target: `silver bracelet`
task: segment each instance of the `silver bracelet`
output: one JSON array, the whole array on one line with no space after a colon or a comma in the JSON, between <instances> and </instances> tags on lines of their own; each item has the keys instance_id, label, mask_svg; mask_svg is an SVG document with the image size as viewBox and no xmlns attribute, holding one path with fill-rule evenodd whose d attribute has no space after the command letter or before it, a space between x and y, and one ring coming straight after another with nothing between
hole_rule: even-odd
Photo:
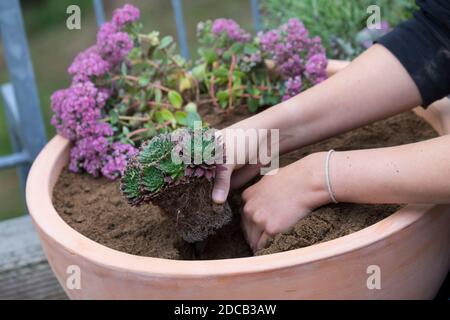
<instances>
[{"instance_id":1,"label":"silver bracelet","mask_svg":"<svg viewBox=\"0 0 450 320\"><path fill-rule=\"evenodd\" d=\"M329 168L329 164L332 153L336 151L332 149L330 150L329 150L326 156L325 163L325 175L327 188L329 195L331 199L334 203L338 203L338 201L337 201L331 185L330 179Z\"/></svg>"}]
</instances>

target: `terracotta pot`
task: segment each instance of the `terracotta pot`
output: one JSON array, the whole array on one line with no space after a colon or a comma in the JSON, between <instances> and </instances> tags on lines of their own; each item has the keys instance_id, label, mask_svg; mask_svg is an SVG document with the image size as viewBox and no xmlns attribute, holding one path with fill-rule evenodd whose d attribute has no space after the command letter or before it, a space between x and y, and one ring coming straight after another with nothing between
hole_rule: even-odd
<instances>
[{"instance_id":1,"label":"terracotta pot","mask_svg":"<svg viewBox=\"0 0 450 320\"><path fill-rule=\"evenodd\" d=\"M33 164L27 183L27 204L51 267L70 298L79 299L327 299L393 299L402 298L411 299L434 298L449 269L450 259L450 205L409 205L383 220L358 232L330 241L291 251L263 256L224 260L198 261L179 261L130 255L106 247L87 238L73 229L60 218L52 204L52 190L62 169L68 162L69 142L57 135L47 145ZM378 266L381 272L381 289L368 289L367 282L371 274L367 273L373 265ZM72 266L78 266L81 273L81 289L66 284L74 270ZM330 62L329 75L346 66L345 62Z\"/></svg>"}]
</instances>

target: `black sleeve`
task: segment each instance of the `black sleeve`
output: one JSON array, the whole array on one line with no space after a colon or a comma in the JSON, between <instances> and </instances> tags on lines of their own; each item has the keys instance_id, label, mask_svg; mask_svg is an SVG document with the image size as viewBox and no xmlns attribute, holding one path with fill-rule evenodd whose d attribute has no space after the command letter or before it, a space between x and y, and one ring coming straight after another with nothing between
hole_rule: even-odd
<instances>
[{"instance_id":1,"label":"black sleeve","mask_svg":"<svg viewBox=\"0 0 450 320\"><path fill-rule=\"evenodd\" d=\"M413 19L400 24L392 31L377 41L393 53L402 64L410 75L418 88L422 98L422 105L425 107L437 100L446 96L450 93L450 0L415 0L420 9L415 13Z\"/></svg>"}]
</instances>

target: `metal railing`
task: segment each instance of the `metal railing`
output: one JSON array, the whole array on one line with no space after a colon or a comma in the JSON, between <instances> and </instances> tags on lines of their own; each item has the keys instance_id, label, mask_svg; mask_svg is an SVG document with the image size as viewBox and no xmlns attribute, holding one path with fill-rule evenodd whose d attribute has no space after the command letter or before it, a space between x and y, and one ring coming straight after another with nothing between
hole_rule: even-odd
<instances>
[{"instance_id":1,"label":"metal railing","mask_svg":"<svg viewBox=\"0 0 450 320\"><path fill-rule=\"evenodd\" d=\"M0 1L0 29L5 58L10 82L0 86L1 94L4 102L8 131L13 153L9 155L0 157L0 169L18 167L18 172L22 189L24 189L27 175L32 162L46 142L46 137L35 79L27 42L19 0L11 0L7 1Z\"/></svg>"},{"instance_id":2,"label":"metal railing","mask_svg":"<svg viewBox=\"0 0 450 320\"><path fill-rule=\"evenodd\" d=\"M0 1L0 24L1 38L4 50L10 82L0 86L0 93L4 102L8 131L13 153L5 156L0 156L0 170L17 166L21 189L24 190L27 175L32 162L47 141L32 64L29 52L19 0ZM186 58L190 58L183 12L182 0L171 0L181 54ZM105 23L105 12L102 0L92 0L98 27ZM258 8L259 0L250 0L252 16L255 30L259 31L261 27L260 17Z\"/></svg>"}]
</instances>

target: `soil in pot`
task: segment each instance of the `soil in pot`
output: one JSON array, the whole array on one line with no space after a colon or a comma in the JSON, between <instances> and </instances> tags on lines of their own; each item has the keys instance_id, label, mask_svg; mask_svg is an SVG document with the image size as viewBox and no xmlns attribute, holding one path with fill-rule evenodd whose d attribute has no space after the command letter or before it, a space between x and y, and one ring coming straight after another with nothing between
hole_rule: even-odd
<instances>
[{"instance_id":1,"label":"soil in pot","mask_svg":"<svg viewBox=\"0 0 450 320\"><path fill-rule=\"evenodd\" d=\"M173 223L162 214L160 208L150 205L132 208L121 195L119 189L119 181L112 182L104 178L96 178L83 174L75 174L64 169L55 186L53 194L53 203L60 216L74 229L91 239L108 247L131 254L181 260L200 259L219 259L251 256L253 254L247 245L240 229L239 215L235 214L233 220L216 234L204 241L193 244L182 241L175 231ZM256 253L257 255L279 252L303 247L337 238L362 229L383 219L399 209L401 205L373 205L339 204L324 206L298 222L291 231L276 236L266 248ZM391 146L425 140L438 135L425 121L415 116L411 111L298 150L281 157L279 162L283 166L289 164L311 153L331 149L344 150ZM243 109L220 117L205 114L205 119L213 126L219 128L229 125L248 116L247 112ZM233 194L231 200L236 214L240 201L239 194Z\"/></svg>"}]
</instances>

